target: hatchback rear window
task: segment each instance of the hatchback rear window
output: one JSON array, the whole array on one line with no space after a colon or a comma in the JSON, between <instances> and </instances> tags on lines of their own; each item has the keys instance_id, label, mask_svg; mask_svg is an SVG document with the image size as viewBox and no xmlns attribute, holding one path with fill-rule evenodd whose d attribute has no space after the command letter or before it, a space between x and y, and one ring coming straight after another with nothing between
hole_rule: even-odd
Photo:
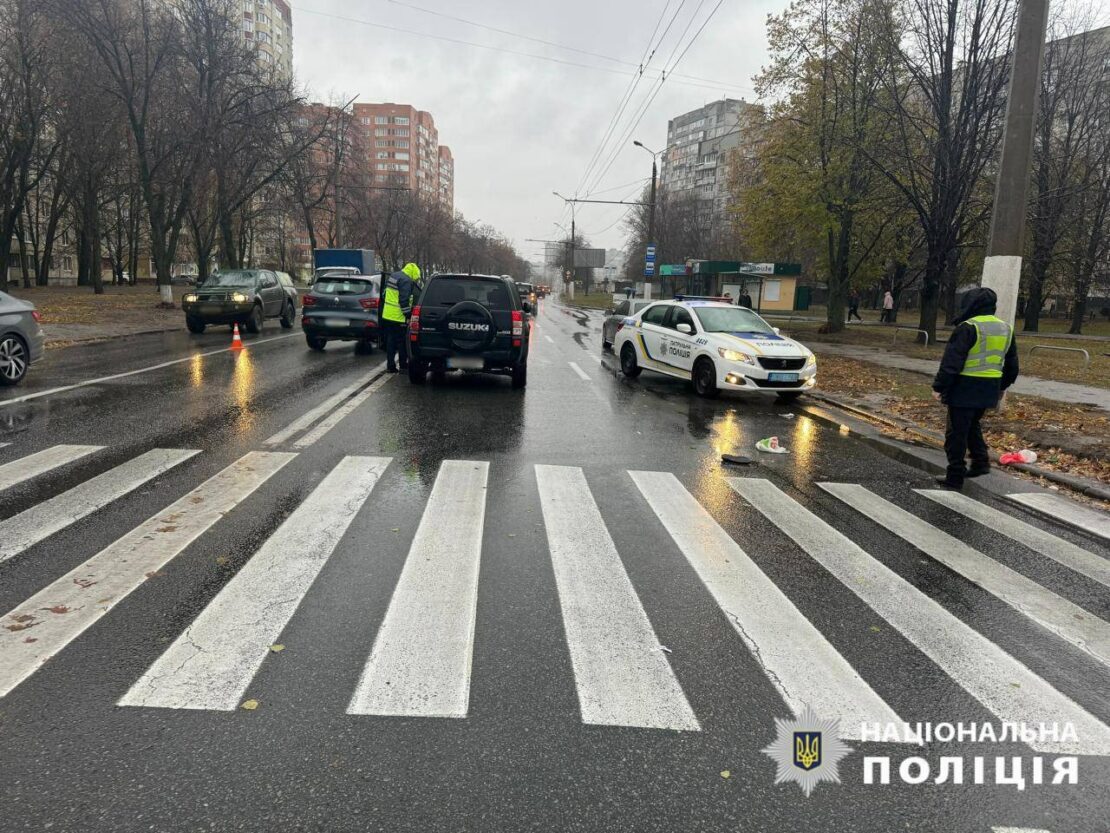
<instances>
[{"instance_id":1,"label":"hatchback rear window","mask_svg":"<svg viewBox=\"0 0 1110 833\"><path fill-rule=\"evenodd\" d=\"M422 306L451 306L465 300L477 302L491 309L512 309L513 305L507 283L500 281L464 278L434 279L426 289L420 301Z\"/></svg>"},{"instance_id":2,"label":"hatchback rear window","mask_svg":"<svg viewBox=\"0 0 1110 833\"><path fill-rule=\"evenodd\" d=\"M313 285L313 290L322 294L343 295L360 295L374 292L374 283L368 279L336 278L329 278L323 280L319 280Z\"/></svg>"}]
</instances>

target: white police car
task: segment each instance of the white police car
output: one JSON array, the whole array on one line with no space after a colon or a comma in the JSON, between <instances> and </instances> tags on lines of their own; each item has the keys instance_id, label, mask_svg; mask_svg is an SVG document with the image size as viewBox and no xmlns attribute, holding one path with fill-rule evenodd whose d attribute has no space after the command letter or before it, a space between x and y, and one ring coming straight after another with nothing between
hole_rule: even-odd
<instances>
[{"instance_id":1,"label":"white police car","mask_svg":"<svg viewBox=\"0 0 1110 833\"><path fill-rule=\"evenodd\" d=\"M816 357L804 345L783 336L752 310L713 299L679 295L673 300L660 300L619 323L613 346L625 376L635 378L645 369L692 381L695 390L700 396L713 397L724 389L777 395L782 401L791 401L816 385Z\"/></svg>"}]
</instances>

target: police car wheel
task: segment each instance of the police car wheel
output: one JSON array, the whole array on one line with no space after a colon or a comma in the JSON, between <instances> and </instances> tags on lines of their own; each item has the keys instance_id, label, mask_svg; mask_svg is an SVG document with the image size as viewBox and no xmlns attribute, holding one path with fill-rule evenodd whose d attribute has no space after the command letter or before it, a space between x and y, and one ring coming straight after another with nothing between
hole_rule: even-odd
<instances>
[{"instance_id":1,"label":"police car wheel","mask_svg":"<svg viewBox=\"0 0 1110 833\"><path fill-rule=\"evenodd\" d=\"M716 383L716 372L712 360L706 358L702 358L697 361L693 370L693 381L695 392L705 398L714 398L718 396L720 391Z\"/></svg>"},{"instance_id":2,"label":"police car wheel","mask_svg":"<svg viewBox=\"0 0 1110 833\"><path fill-rule=\"evenodd\" d=\"M626 343L623 347L621 353L621 370L624 376L631 378L637 378L643 370L638 364L635 348L632 344Z\"/></svg>"}]
</instances>

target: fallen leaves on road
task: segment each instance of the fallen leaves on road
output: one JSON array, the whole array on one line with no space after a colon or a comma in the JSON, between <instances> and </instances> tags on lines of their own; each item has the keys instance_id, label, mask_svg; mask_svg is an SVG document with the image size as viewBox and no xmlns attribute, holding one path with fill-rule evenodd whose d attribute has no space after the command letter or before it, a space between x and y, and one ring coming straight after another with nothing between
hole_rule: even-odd
<instances>
[{"instance_id":1,"label":"fallen leaves on road","mask_svg":"<svg viewBox=\"0 0 1110 833\"><path fill-rule=\"evenodd\" d=\"M270 646L271 652L278 653L284 650L285 646L282 644L274 644Z\"/></svg>"},{"instance_id":2,"label":"fallen leaves on road","mask_svg":"<svg viewBox=\"0 0 1110 833\"><path fill-rule=\"evenodd\" d=\"M241 704L240 708L245 710L252 711L257 709L259 705L259 701L255 699L248 699Z\"/></svg>"},{"instance_id":3,"label":"fallen leaves on road","mask_svg":"<svg viewBox=\"0 0 1110 833\"><path fill-rule=\"evenodd\" d=\"M720 772L720 776L725 779L729 779L731 777L731 773L730 770L724 770Z\"/></svg>"}]
</instances>

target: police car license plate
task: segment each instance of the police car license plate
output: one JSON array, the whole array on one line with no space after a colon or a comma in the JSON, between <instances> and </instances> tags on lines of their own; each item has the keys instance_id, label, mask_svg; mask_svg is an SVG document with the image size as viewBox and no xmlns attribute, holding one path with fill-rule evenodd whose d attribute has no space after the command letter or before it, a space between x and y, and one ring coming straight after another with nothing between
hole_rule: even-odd
<instances>
[{"instance_id":1,"label":"police car license plate","mask_svg":"<svg viewBox=\"0 0 1110 833\"><path fill-rule=\"evenodd\" d=\"M325 321L325 326L334 328L343 327L347 327L349 323L348 319L338 318L327 318Z\"/></svg>"},{"instance_id":2,"label":"police car license plate","mask_svg":"<svg viewBox=\"0 0 1110 833\"><path fill-rule=\"evenodd\" d=\"M797 382L799 377L797 373L772 372L768 374L768 380L772 382Z\"/></svg>"},{"instance_id":3,"label":"police car license plate","mask_svg":"<svg viewBox=\"0 0 1110 833\"><path fill-rule=\"evenodd\" d=\"M484 360L480 357L456 357L447 359L447 367L453 369L462 369L479 370L484 368Z\"/></svg>"}]
</instances>

